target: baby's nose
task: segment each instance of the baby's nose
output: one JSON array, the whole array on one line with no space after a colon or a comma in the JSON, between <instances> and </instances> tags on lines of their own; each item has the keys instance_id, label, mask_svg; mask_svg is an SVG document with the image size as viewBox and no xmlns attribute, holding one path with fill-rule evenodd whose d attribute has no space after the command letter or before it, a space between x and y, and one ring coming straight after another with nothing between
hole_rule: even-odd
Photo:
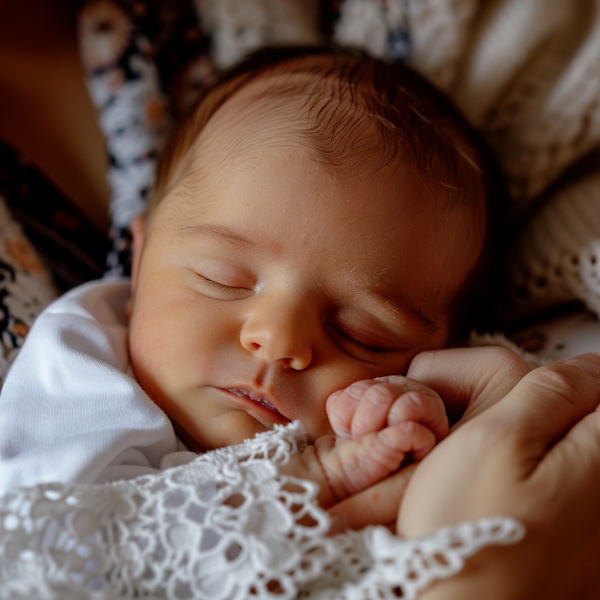
<instances>
[{"instance_id":1,"label":"baby's nose","mask_svg":"<svg viewBox=\"0 0 600 600\"><path fill-rule=\"evenodd\" d=\"M270 308L266 306L254 312L242 327L241 336L241 343L244 348L258 357L269 362L283 361L294 370L302 370L307 368L313 360L313 347L311 339L311 320L299 305L283 307L280 305L276 308Z\"/></svg>"}]
</instances>

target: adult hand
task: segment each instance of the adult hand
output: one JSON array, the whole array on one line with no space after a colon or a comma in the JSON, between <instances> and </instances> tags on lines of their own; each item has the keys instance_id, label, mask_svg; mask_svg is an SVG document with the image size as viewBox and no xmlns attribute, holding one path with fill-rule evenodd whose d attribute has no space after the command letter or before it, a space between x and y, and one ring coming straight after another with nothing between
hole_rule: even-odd
<instances>
[{"instance_id":1,"label":"adult hand","mask_svg":"<svg viewBox=\"0 0 600 600\"><path fill-rule=\"evenodd\" d=\"M600 354L593 353L537 369L526 375L500 402L461 427L442 442L420 463L405 493L398 517L398 532L405 537L424 535L442 527L487 516L510 515L521 521L527 528L526 538L517 545L485 549L467 562L468 567L456 577L438 583L422 593L423 600L518 599L596 599L600 597L600 411Z\"/></svg>"},{"instance_id":2,"label":"adult hand","mask_svg":"<svg viewBox=\"0 0 600 600\"><path fill-rule=\"evenodd\" d=\"M417 355L410 365L407 376L429 387L442 398L451 421L457 422L453 430L493 405L506 396L532 367L512 351L499 347L482 347L428 351ZM333 532L347 528L359 529L370 524L380 524L387 525L395 523L400 503L416 466L414 463L378 484L335 505L329 512L334 520ZM404 381L404 377L391 377L378 378L378 381L396 385Z\"/></svg>"}]
</instances>

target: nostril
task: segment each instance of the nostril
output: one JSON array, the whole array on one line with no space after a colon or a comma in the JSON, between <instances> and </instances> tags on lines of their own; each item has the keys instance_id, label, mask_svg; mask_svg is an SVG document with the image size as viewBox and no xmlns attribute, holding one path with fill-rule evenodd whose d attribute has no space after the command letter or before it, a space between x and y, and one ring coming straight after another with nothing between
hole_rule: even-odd
<instances>
[{"instance_id":1,"label":"nostril","mask_svg":"<svg viewBox=\"0 0 600 600\"><path fill-rule=\"evenodd\" d=\"M261 348L260 344L253 342L252 342L249 344L250 350L255 351Z\"/></svg>"},{"instance_id":2,"label":"nostril","mask_svg":"<svg viewBox=\"0 0 600 600\"><path fill-rule=\"evenodd\" d=\"M303 370L309 366L311 362L312 358L311 356L300 356L293 358L284 360L287 367L293 369L291 370L298 371Z\"/></svg>"}]
</instances>

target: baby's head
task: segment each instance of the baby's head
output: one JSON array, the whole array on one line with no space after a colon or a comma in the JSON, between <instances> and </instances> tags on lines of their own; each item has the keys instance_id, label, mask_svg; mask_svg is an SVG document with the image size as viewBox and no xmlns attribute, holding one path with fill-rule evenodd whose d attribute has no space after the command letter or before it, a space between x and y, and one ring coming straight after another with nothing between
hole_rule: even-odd
<instances>
[{"instance_id":1,"label":"baby's head","mask_svg":"<svg viewBox=\"0 0 600 600\"><path fill-rule=\"evenodd\" d=\"M299 56L245 70L214 89L178 133L161 164L154 201L145 222L135 223L130 332L131 359L138 380L150 397L168 414L177 431L192 449L208 449L236 443L276 424L301 419L311 440L331 432L324 405L329 394L358 380L405 373L411 359L420 351L445 347L467 308L486 243L486 166L470 132L445 99L406 69L352 57L317 54Z\"/></svg>"}]
</instances>

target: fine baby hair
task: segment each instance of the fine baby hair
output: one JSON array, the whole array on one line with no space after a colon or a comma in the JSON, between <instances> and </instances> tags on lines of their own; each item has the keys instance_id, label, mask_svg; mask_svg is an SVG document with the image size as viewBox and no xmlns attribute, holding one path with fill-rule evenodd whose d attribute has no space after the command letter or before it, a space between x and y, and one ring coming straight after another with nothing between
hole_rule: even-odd
<instances>
[{"instance_id":1,"label":"fine baby hair","mask_svg":"<svg viewBox=\"0 0 600 600\"><path fill-rule=\"evenodd\" d=\"M285 79L276 85L266 86L259 98L275 99L283 106L290 105L289 118L283 123L273 122L273 127L284 127L299 135L294 139L311 152L313 160L339 178L349 177L357 168L366 169L370 177L377 178L383 167L395 161L426 183L432 193L415 195L412 202L421 204L424 211L463 205L477 215L474 221L466 222L455 235L465 241L485 231L484 244L479 259L453 301L453 329L451 337L454 342L461 342L469 329L480 324L482 303L499 255L498 243L503 223L504 185L493 157L480 135L474 130L446 96L402 63L387 63L364 54L336 48L330 50L290 47L262 49L225 75L183 122L171 139L159 162L155 190L148 212L149 216L188 168L191 149L209 120L225 103L250 83L285 74ZM301 105L291 102L298 96L303 100Z\"/></svg>"},{"instance_id":2,"label":"fine baby hair","mask_svg":"<svg viewBox=\"0 0 600 600\"><path fill-rule=\"evenodd\" d=\"M477 140L449 102L409 70L361 57L292 49L287 57L255 57L208 94L175 136L161 164L156 194L148 216L132 228L134 238L128 340L133 372L144 391L170 417L178 434L192 449L203 450L235 444L275 424L300 419L311 442L332 432L325 405L329 396L357 382L406 373L411 360L421 352L454 345L464 335L466 316L471 317L490 257L487 202L495 204L486 188L491 174Z\"/></svg>"}]
</instances>

